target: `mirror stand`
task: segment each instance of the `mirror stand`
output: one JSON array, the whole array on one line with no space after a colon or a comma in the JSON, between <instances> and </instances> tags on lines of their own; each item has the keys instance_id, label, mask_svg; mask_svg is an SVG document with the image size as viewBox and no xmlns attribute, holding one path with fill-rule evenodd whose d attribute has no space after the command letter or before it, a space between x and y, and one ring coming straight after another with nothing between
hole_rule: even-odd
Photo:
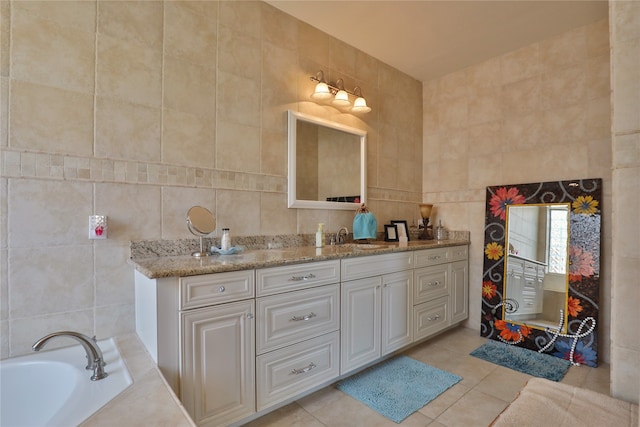
<instances>
[{"instance_id":1,"label":"mirror stand","mask_svg":"<svg viewBox=\"0 0 640 427\"><path fill-rule=\"evenodd\" d=\"M216 226L216 222L212 213L205 208L199 206L195 206L190 208L187 214L187 225L190 232L199 237L200 250L191 254L194 257L200 258L209 256L209 252L204 249L204 245L203 238L215 230Z\"/></svg>"},{"instance_id":2,"label":"mirror stand","mask_svg":"<svg viewBox=\"0 0 640 427\"><path fill-rule=\"evenodd\" d=\"M200 251L194 252L190 255L197 258L209 256L209 253L204 250L203 240L204 236L202 235L199 236L200 246Z\"/></svg>"}]
</instances>

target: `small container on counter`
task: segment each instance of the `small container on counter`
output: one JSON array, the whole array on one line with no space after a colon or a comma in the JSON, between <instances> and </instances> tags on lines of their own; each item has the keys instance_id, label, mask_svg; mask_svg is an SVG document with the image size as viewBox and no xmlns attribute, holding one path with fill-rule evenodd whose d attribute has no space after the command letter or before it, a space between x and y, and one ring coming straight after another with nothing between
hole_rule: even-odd
<instances>
[{"instance_id":1,"label":"small container on counter","mask_svg":"<svg viewBox=\"0 0 640 427\"><path fill-rule=\"evenodd\" d=\"M229 251L231 247L231 239L229 231L229 228L223 228L222 230L221 245L221 250L224 251Z\"/></svg>"},{"instance_id":2,"label":"small container on counter","mask_svg":"<svg viewBox=\"0 0 640 427\"><path fill-rule=\"evenodd\" d=\"M441 220L440 219L437 228L436 226L435 233L435 238L438 240L446 240L448 237L448 232L446 228L442 226Z\"/></svg>"}]
</instances>

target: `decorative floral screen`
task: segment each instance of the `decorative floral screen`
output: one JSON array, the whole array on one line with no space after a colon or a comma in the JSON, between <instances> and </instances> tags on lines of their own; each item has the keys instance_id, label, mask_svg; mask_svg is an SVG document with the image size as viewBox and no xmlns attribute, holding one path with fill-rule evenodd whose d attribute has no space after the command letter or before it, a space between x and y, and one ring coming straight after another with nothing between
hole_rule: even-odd
<instances>
[{"instance_id":1,"label":"decorative floral screen","mask_svg":"<svg viewBox=\"0 0 640 427\"><path fill-rule=\"evenodd\" d=\"M585 179L579 180L496 186L487 187L485 223L485 238L483 264L481 336L566 359L576 364L584 364L597 367L597 326L599 304L601 212L602 188L602 179ZM508 311L513 309L508 300L503 300L505 263L507 254L505 248L507 204L545 204L549 203L570 203L569 236L568 296L567 310L563 318L568 331L563 332L557 328L536 328L528 326L523 322L512 322L503 319L503 309Z\"/></svg>"}]
</instances>

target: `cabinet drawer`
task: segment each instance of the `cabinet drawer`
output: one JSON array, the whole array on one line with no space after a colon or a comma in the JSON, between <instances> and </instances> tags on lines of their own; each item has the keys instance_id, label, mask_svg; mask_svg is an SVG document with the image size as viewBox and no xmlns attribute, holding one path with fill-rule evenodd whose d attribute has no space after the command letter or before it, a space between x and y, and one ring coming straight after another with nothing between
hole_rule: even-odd
<instances>
[{"instance_id":1,"label":"cabinet drawer","mask_svg":"<svg viewBox=\"0 0 640 427\"><path fill-rule=\"evenodd\" d=\"M468 247L469 246L466 245L462 246L457 246L451 247L449 248L451 255L451 262L459 261L468 259Z\"/></svg>"},{"instance_id":2,"label":"cabinet drawer","mask_svg":"<svg viewBox=\"0 0 640 427\"><path fill-rule=\"evenodd\" d=\"M320 287L261 298L257 299L258 330L257 335L257 353L259 354L303 340L315 337L339 329L340 314L339 291L339 283Z\"/></svg>"},{"instance_id":3,"label":"cabinet drawer","mask_svg":"<svg viewBox=\"0 0 640 427\"><path fill-rule=\"evenodd\" d=\"M314 387L330 381L339 375L339 334L337 331L307 341L264 354L256 358L257 390L257 411L262 410Z\"/></svg>"},{"instance_id":4,"label":"cabinet drawer","mask_svg":"<svg viewBox=\"0 0 640 427\"><path fill-rule=\"evenodd\" d=\"M190 309L242 299L253 298L255 294L254 277L254 270L245 270L232 272L183 277L179 279L180 293L180 310Z\"/></svg>"},{"instance_id":5,"label":"cabinet drawer","mask_svg":"<svg viewBox=\"0 0 640 427\"><path fill-rule=\"evenodd\" d=\"M443 248L438 248L422 250L414 252L414 259L415 267L417 268L435 265L442 264L450 262L451 255L451 251L447 247Z\"/></svg>"},{"instance_id":6,"label":"cabinet drawer","mask_svg":"<svg viewBox=\"0 0 640 427\"><path fill-rule=\"evenodd\" d=\"M368 256L346 259L342 260L341 275L343 282L351 280L385 274L409 269L413 267L413 256L411 251L379 255Z\"/></svg>"},{"instance_id":7,"label":"cabinet drawer","mask_svg":"<svg viewBox=\"0 0 640 427\"><path fill-rule=\"evenodd\" d=\"M414 341L420 340L436 333L440 331L448 326L448 297L442 297L433 301L414 306Z\"/></svg>"},{"instance_id":8,"label":"cabinet drawer","mask_svg":"<svg viewBox=\"0 0 640 427\"><path fill-rule=\"evenodd\" d=\"M443 264L430 267L426 267L414 270L414 294L413 303L415 305L429 301L439 297L447 296L449 293L449 264Z\"/></svg>"},{"instance_id":9,"label":"cabinet drawer","mask_svg":"<svg viewBox=\"0 0 640 427\"><path fill-rule=\"evenodd\" d=\"M303 289L321 285L336 283L340 281L340 260L331 260L333 261L314 262L289 266L260 269L256 271L257 289L257 295L262 296L289 291Z\"/></svg>"}]
</instances>

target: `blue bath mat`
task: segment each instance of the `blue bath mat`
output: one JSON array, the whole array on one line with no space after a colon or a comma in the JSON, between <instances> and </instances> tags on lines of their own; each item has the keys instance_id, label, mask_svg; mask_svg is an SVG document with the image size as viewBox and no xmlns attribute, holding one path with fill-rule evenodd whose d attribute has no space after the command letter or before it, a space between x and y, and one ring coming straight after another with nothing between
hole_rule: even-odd
<instances>
[{"instance_id":1,"label":"blue bath mat","mask_svg":"<svg viewBox=\"0 0 640 427\"><path fill-rule=\"evenodd\" d=\"M548 379L557 382L561 380L567 372L571 364L568 360L562 359L557 357L527 349L494 341L489 341L472 351L471 355L487 361L496 364L530 375Z\"/></svg>"},{"instance_id":2,"label":"blue bath mat","mask_svg":"<svg viewBox=\"0 0 640 427\"><path fill-rule=\"evenodd\" d=\"M376 365L337 384L337 388L368 406L384 416L398 423L434 399L462 379L461 377L430 366L406 356L400 356Z\"/></svg>"}]
</instances>

